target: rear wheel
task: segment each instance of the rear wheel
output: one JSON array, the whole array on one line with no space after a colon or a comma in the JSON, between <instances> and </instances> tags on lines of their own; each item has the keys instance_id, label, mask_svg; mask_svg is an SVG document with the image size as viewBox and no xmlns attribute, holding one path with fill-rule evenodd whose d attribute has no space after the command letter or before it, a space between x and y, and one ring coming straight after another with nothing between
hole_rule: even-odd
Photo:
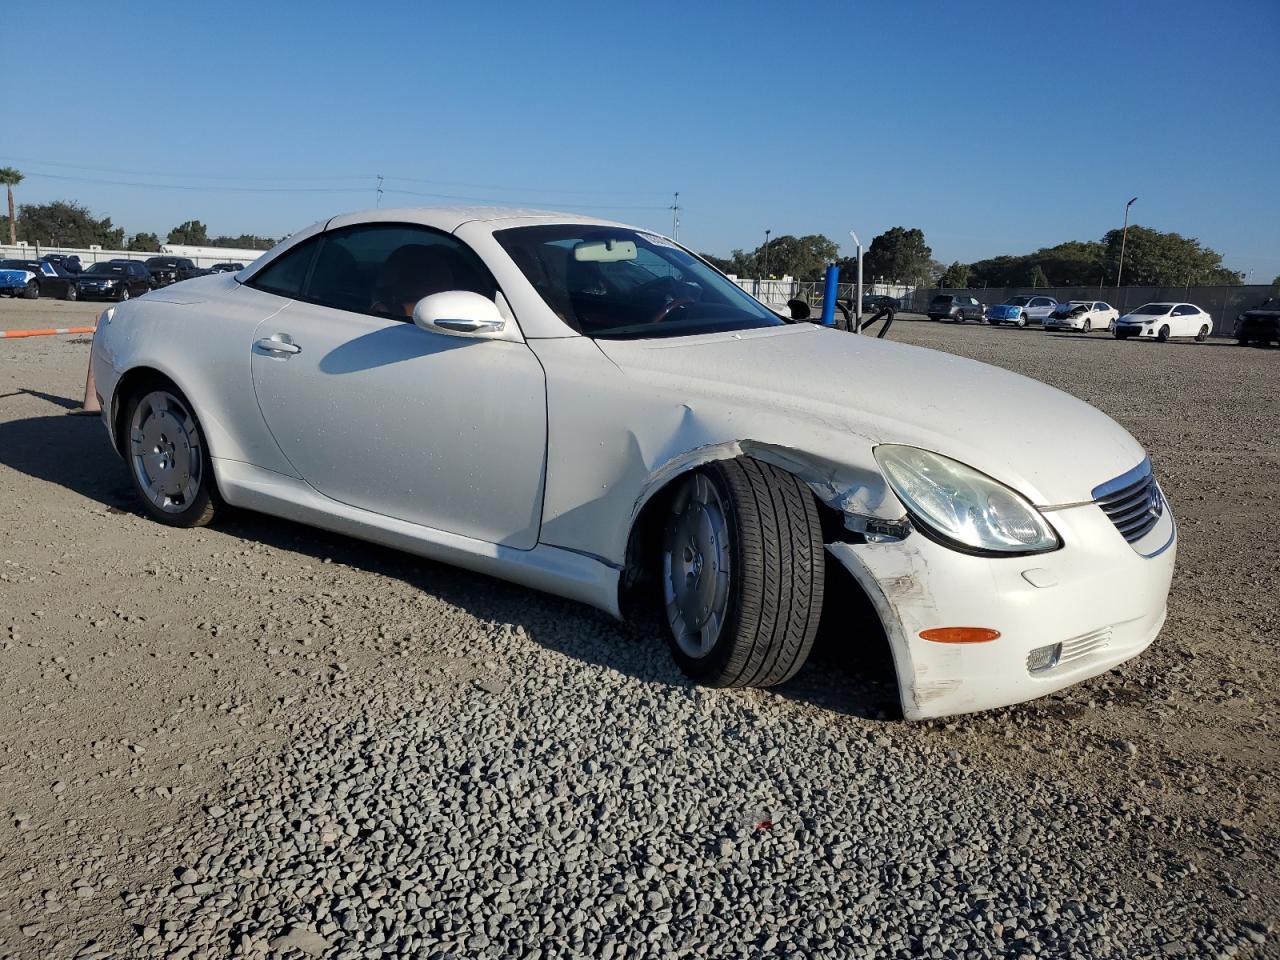
<instances>
[{"instance_id":1,"label":"rear wheel","mask_svg":"<svg viewBox=\"0 0 1280 960\"><path fill-rule=\"evenodd\" d=\"M177 527L204 526L213 519L221 502L215 487L210 457L199 424L186 399L172 383L157 377L140 385L126 401L123 425L126 432L124 443L131 479L147 513L158 522Z\"/></svg>"},{"instance_id":2,"label":"rear wheel","mask_svg":"<svg viewBox=\"0 0 1280 960\"><path fill-rule=\"evenodd\" d=\"M663 538L660 576L672 654L680 668L697 682L713 686L766 686L784 682L798 671L810 652L820 619L823 600L824 552L818 509L811 491L797 478L769 464L748 457L706 465L680 481L668 511Z\"/></svg>"},{"instance_id":3,"label":"rear wheel","mask_svg":"<svg viewBox=\"0 0 1280 960\"><path fill-rule=\"evenodd\" d=\"M1204 342L1207 340L1209 333L1209 325L1202 325L1195 337L1196 342Z\"/></svg>"},{"instance_id":4,"label":"rear wheel","mask_svg":"<svg viewBox=\"0 0 1280 960\"><path fill-rule=\"evenodd\" d=\"M1170 333L1170 327L1166 324L1160 327L1157 333L1157 340L1160 342L1165 342L1169 339Z\"/></svg>"},{"instance_id":5,"label":"rear wheel","mask_svg":"<svg viewBox=\"0 0 1280 960\"><path fill-rule=\"evenodd\" d=\"M39 283L33 279L26 284L23 290L23 297L26 299L38 299L40 295Z\"/></svg>"}]
</instances>

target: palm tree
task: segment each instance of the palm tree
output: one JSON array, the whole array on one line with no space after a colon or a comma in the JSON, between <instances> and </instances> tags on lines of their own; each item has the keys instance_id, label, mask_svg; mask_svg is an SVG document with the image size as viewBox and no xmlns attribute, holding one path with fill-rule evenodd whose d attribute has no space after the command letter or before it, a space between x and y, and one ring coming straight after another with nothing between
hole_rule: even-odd
<instances>
[{"instance_id":1,"label":"palm tree","mask_svg":"<svg viewBox=\"0 0 1280 960\"><path fill-rule=\"evenodd\" d=\"M0 167L0 183L5 183L7 193L9 228L9 245L16 245L16 220L13 193L13 187L19 184L24 178L23 174L15 168L9 167Z\"/></svg>"}]
</instances>

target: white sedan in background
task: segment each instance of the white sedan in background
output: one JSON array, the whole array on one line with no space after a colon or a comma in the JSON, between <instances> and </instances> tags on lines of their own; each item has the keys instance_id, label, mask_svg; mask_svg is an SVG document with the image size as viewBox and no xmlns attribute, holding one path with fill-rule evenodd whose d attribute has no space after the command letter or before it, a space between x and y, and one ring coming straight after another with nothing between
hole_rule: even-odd
<instances>
[{"instance_id":1,"label":"white sedan in background","mask_svg":"<svg viewBox=\"0 0 1280 960\"><path fill-rule=\"evenodd\" d=\"M853 661L864 644L887 637L906 718L934 717L1021 702L1098 674L1142 652L1163 625L1176 548L1175 523L1140 443L1098 409L1042 383L947 354L782 319L680 244L649 231L580 216L493 210L380 209L334 217L295 234L243 271L190 279L105 311L94 336L91 361L106 428L147 514L170 527L200 526L229 506L256 510L358 537L582 601L615 615L649 606L663 625L674 660L694 681L713 686L765 686L786 681L803 665L815 640L828 581L869 598L866 619L841 637Z\"/></svg>"},{"instance_id":2,"label":"white sedan in background","mask_svg":"<svg viewBox=\"0 0 1280 960\"><path fill-rule=\"evenodd\" d=\"M1106 302L1073 300L1066 303L1060 303L1044 321L1044 329L1049 330L1074 330L1088 333L1096 329L1111 331L1119 316L1119 311Z\"/></svg>"},{"instance_id":3,"label":"white sedan in background","mask_svg":"<svg viewBox=\"0 0 1280 960\"><path fill-rule=\"evenodd\" d=\"M1116 321L1113 334L1116 339L1135 337L1163 342L1173 338L1194 338L1196 342L1204 342L1213 330L1213 321L1210 314L1193 304L1172 302L1155 302L1145 304Z\"/></svg>"}]
</instances>

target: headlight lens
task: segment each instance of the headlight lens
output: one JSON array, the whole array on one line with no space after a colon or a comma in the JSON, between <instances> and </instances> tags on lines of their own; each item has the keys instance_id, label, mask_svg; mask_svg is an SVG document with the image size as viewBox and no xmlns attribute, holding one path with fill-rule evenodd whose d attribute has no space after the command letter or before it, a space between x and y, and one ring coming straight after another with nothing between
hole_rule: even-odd
<instances>
[{"instance_id":1,"label":"headlight lens","mask_svg":"<svg viewBox=\"0 0 1280 960\"><path fill-rule=\"evenodd\" d=\"M1016 492L981 473L955 460L918 448L900 445L881 445L874 450L875 456L889 484L907 508L913 519L943 540L962 549L1001 554L1025 554L1051 551L1061 546L1058 536L1039 511Z\"/></svg>"}]
</instances>

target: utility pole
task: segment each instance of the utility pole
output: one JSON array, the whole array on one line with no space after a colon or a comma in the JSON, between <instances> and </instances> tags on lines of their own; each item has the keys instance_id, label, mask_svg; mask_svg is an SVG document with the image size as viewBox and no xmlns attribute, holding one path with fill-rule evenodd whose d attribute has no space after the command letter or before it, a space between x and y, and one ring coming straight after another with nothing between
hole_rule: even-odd
<instances>
[{"instance_id":1,"label":"utility pole","mask_svg":"<svg viewBox=\"0 0 1280 960\"><path fill-rule=\"evenodd\" d=\"M679 191L674 192L674 199L671 208L673 215L672 239L678 241L678 234L680 222L679 217L680 210L679 201Z\"/></svg>"},{"instance_id":2,"label":"utility pole","mask_svg":"<svg viewBox=\"0 0 1280 960\"><path fill-rule=\"evenodd\" d=\"M383 183L384 179L383 175L377 175L376 196L376 207L380 208L383 192Z\"/></svg>"},{"instance_id":3,"label":"utility pole","mask_svg":"<svg viewBox=\"0 0 1280 960\"><path fill-rule=\"evenodd\" d=\"M771 232L771 229L766 229L765 232L763 278L766 282L768 279L768 266L769 240Z\"/></svg>"},{"instance_id":4,"label":"utility pole","mask_svg":"<svg viewBox=\"0 0 1280 960\"><path fill-rule=\"evenodd\" d=\"M1127 236L1127 230L1130 206L1139 198L1135 197L1128 201L1125 207L1124 222L1124 226L1122 234L1122 244L1117 273L1116 286L1118 290L1121 285L1121 280Z\"/></svg>"}]
</instances>

